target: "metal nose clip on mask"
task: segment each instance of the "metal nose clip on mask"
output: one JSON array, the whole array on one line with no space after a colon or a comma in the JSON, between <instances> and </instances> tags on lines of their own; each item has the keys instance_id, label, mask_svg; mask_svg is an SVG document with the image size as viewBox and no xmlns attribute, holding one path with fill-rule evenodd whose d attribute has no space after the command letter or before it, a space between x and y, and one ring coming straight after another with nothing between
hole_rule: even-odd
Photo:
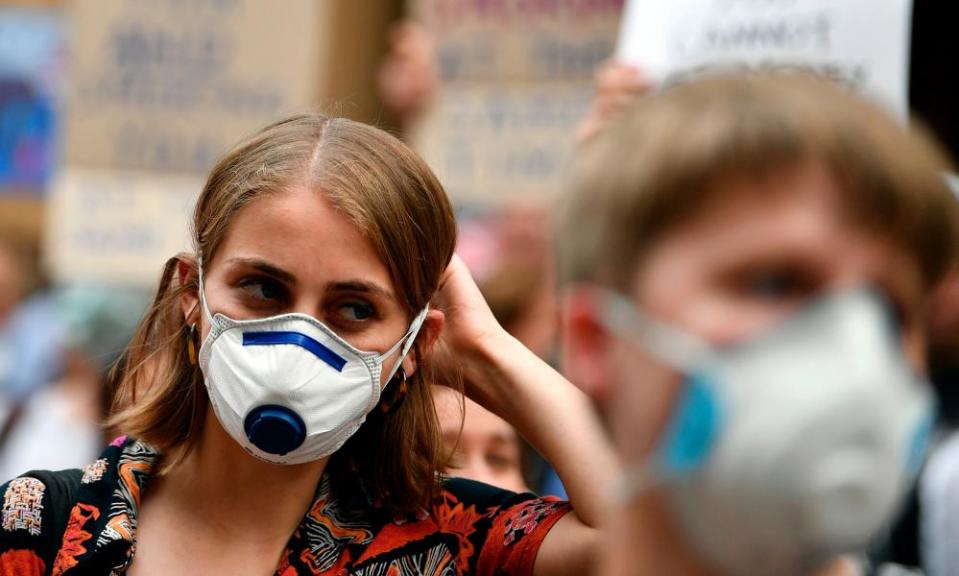
<instances>
[{"instance_id":1,"label":"metal nose clip on mask","mask_svg":"<svg viewBox=\"0 0 959 576\"><path fill-rule=\"evenodd\" d=\"M633 342L684 377L668 423L653 454L643 462L632 465L622 479L618 498L628 501L646 489L657 485L667 499L687 541L724 574L794 576L808 574L840 554L861 551L890 518L913 479L923 456L934 412L931 387L907 365L884 300L872 290L862 289L820 298L773 329L745 343L719 350L677 327L643 314L632 302L612 292L603 298L601 320L611 331Z\"/></svg>"},{"instance_id":2,"label":"metal nose clip on mask","mask_svg":"<svg viewBox=\"0 0 959 576\"><path fill-rule=\"evenodd\" d=\"M379 401L383 362L399 350L396 360L386 375L386 383L394 375L411 348L428 312L427 307L415 317L405 335L384 353L357 350L317 319L305 314L292 313L253 320L233 320L220 313L212 314L206 301L201 263L199 289L202 310L212 328L200 347L199 362L214 412L226 432L250 454L262 460L279 464L295 464L318 460L334 453L356 432Z\"/></svg>"}]
</instances>

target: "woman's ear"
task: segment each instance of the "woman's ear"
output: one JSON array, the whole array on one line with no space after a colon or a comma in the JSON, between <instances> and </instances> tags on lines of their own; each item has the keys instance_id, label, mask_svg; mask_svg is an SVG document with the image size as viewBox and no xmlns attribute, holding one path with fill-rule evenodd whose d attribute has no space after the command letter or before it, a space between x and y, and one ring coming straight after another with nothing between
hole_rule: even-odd
<instances>
[{"instance_id":1,"label":"woman's ear","mask_svg":"<svg viewBox=\"0 0 959 576\"><path fill-rule=\"evenodd\" d=\"M430 309L418 334L414 346L418 348L421 357L429 355L438 341L445 324L445 316L442 311L434 309ZM415 354L408 354L404 360L402 365L407 376L411 376L417 368Z\"/></svg>"},{"instance_id":2,"label":"woman's ear","mask_svg":"<svg viewBox=\"0 0 959 576\"><path fill-rule=\"evenodd\" d=\"M562 337L562 363L565 373L571 381L596 401L602 402L608 393L612 376L609 355L611 336L597 317L596 293L585 287L570 288L563 296L561 309Z\"/></svg>"},{"instance_id":3,"label":"woman's ear","mask_svg":"<svg viewBox=\"0 0 959 576\"><path fill-rule=\"evenodd\" d=\"M180 296L180 306L184 316L185 324L188 326L199 322L198 268L195 262L183 257L178 257L176 265L176 278L179 285L184 288Z\"/></svg>"}]
</instances>

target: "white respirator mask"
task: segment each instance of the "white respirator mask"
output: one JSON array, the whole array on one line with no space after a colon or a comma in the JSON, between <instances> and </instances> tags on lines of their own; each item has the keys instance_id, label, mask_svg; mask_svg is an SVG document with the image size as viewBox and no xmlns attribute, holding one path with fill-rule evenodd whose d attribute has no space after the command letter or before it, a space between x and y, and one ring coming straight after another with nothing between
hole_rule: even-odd
<instances>
[{"instance_id":1,"label":"white respirator mask","mask_svg":"<svg viewBox=\"0 0 959 576\"><path fill-rule=\"evenodd\" d=\"M356 432L379 401L384 360L400 351L386 378L388 384L411 348L428 312L428 306L417 315L405 335L384 353L361 351L352 346L317 319L305 314L291 313L253 320L233 320L220 313L212 315L206 301L201 263L199 278L199 293L202 309L211 327L200 348L199 363L213 410L226 432L249 453L258 459L277 464L298 464L322 459L334 453Z\"/></svg>"},{"instance_id":2,"label":"white respirator mask","mask_svg":"<svg viewBox=\"0 0 959 576\"><path fill-rule=\"evenodd\" d=\"M875 291L861 289L820 298L775 328L745 343L717 349L677 327L645 315L630 301L612 292L602 299L601 321L613 332L637 344L655 358L684 376L669 422L651 458L626 470L617 497L627 502L654 485L662 489L684 537L711 564L730 576L797 576L810 573L842 553L861 552L891 518L913 481L924 454L935 411L932 388L907 365L886 303Z\"/></svg>"}]
</instances>

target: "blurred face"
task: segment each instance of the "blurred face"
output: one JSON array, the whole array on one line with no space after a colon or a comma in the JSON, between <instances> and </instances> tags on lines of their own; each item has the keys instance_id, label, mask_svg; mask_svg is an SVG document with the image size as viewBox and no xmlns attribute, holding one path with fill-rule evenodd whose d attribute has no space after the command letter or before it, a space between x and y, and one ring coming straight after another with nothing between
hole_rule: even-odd
<instances>
[{"instance_id":1,"label":"blurred face","mask_svg":"<svg viewBox=\"0 0 959 576\"><path fill-rule=\"evenodd\" d=\"M445 448L448 453L453 452L452 466L447 473L516 492L528 491L522 474L519 439L515 431L507 422L468 399L463 399L460 394L448 388L433 387L433 395ZM460 402L465 400L464 412L461 413Z\"/></svg>"},{"instance_id":2,"label":"blurred face","mask_svg":"<svg viewBox=\"0 0 959 576\"><path fill-rule=\"evenodd\" d=\"M379 258L369 240L342 214L335 210L322 193L300 187L261 197L239 210L230 222L228 231L211 261L204 264L204 288L211 314L221 313L232 319L245 320L296 312L314 316L359 350L383 352L398 341L408 330L410 319L398 299L395 286L385 265ZM196 322L203 338L211 328L200 309L196 294L184 298L184 310L188 323ZM402 364L408 375L413 373L414 363L409 355ZM392 367L396 355L385 362L386 367Z\"/></svg>"},{"instance_id":3,"label":"blurred face","mask_svg":"<svg viewBox=\"0 0 959 576\"><path fill-rule=\"evenodd\" d=\"M691 218L675 226L659 240L637 270L629 292L639 307L715 344L728 344L758 336L811 300L828 292L868 284L875 286L889 299L901 321L903 350L914 367L922 371L925 345L921 327L923 311L923 289L919 269L905 252L890 241L849 219L842 206L842 194L833 178L820 167L806 165L762 181L738 183L719 190L712 201ZM605 352L586 379L594 378L589 386L608 398L607 411L615 441L625 460L634 463L649 454L665 427L678 386L678 375L649 358L633 344L609 336Z\"/></svg>"}]
</instances>

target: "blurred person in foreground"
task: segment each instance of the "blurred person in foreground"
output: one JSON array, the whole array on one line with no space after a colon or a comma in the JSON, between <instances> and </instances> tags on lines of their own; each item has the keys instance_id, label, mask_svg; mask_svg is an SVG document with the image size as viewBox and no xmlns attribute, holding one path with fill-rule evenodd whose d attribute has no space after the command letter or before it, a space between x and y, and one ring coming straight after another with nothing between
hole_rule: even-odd
<instances>
[{"instance_id":1,"label":"blurred person in foreground","mask_svg":"<svg viewBox=\"0 0 959 576\"><path fill-rule=\"evenodd\" d=\"M838 87L806 76L717 75L670 87L631 103L624 113L595 130L579 152L558 229L574 232L558 237L568 375L598 400L625 469L607 525L601 574L833 576L857 573L850 556L860 554L891 518L920 465L934 410L933 394L926 380L926 306L934 287L951 263L958 235L954 202L941 175L949 165L935 145Z\"/></svg>"}]
</instances>

